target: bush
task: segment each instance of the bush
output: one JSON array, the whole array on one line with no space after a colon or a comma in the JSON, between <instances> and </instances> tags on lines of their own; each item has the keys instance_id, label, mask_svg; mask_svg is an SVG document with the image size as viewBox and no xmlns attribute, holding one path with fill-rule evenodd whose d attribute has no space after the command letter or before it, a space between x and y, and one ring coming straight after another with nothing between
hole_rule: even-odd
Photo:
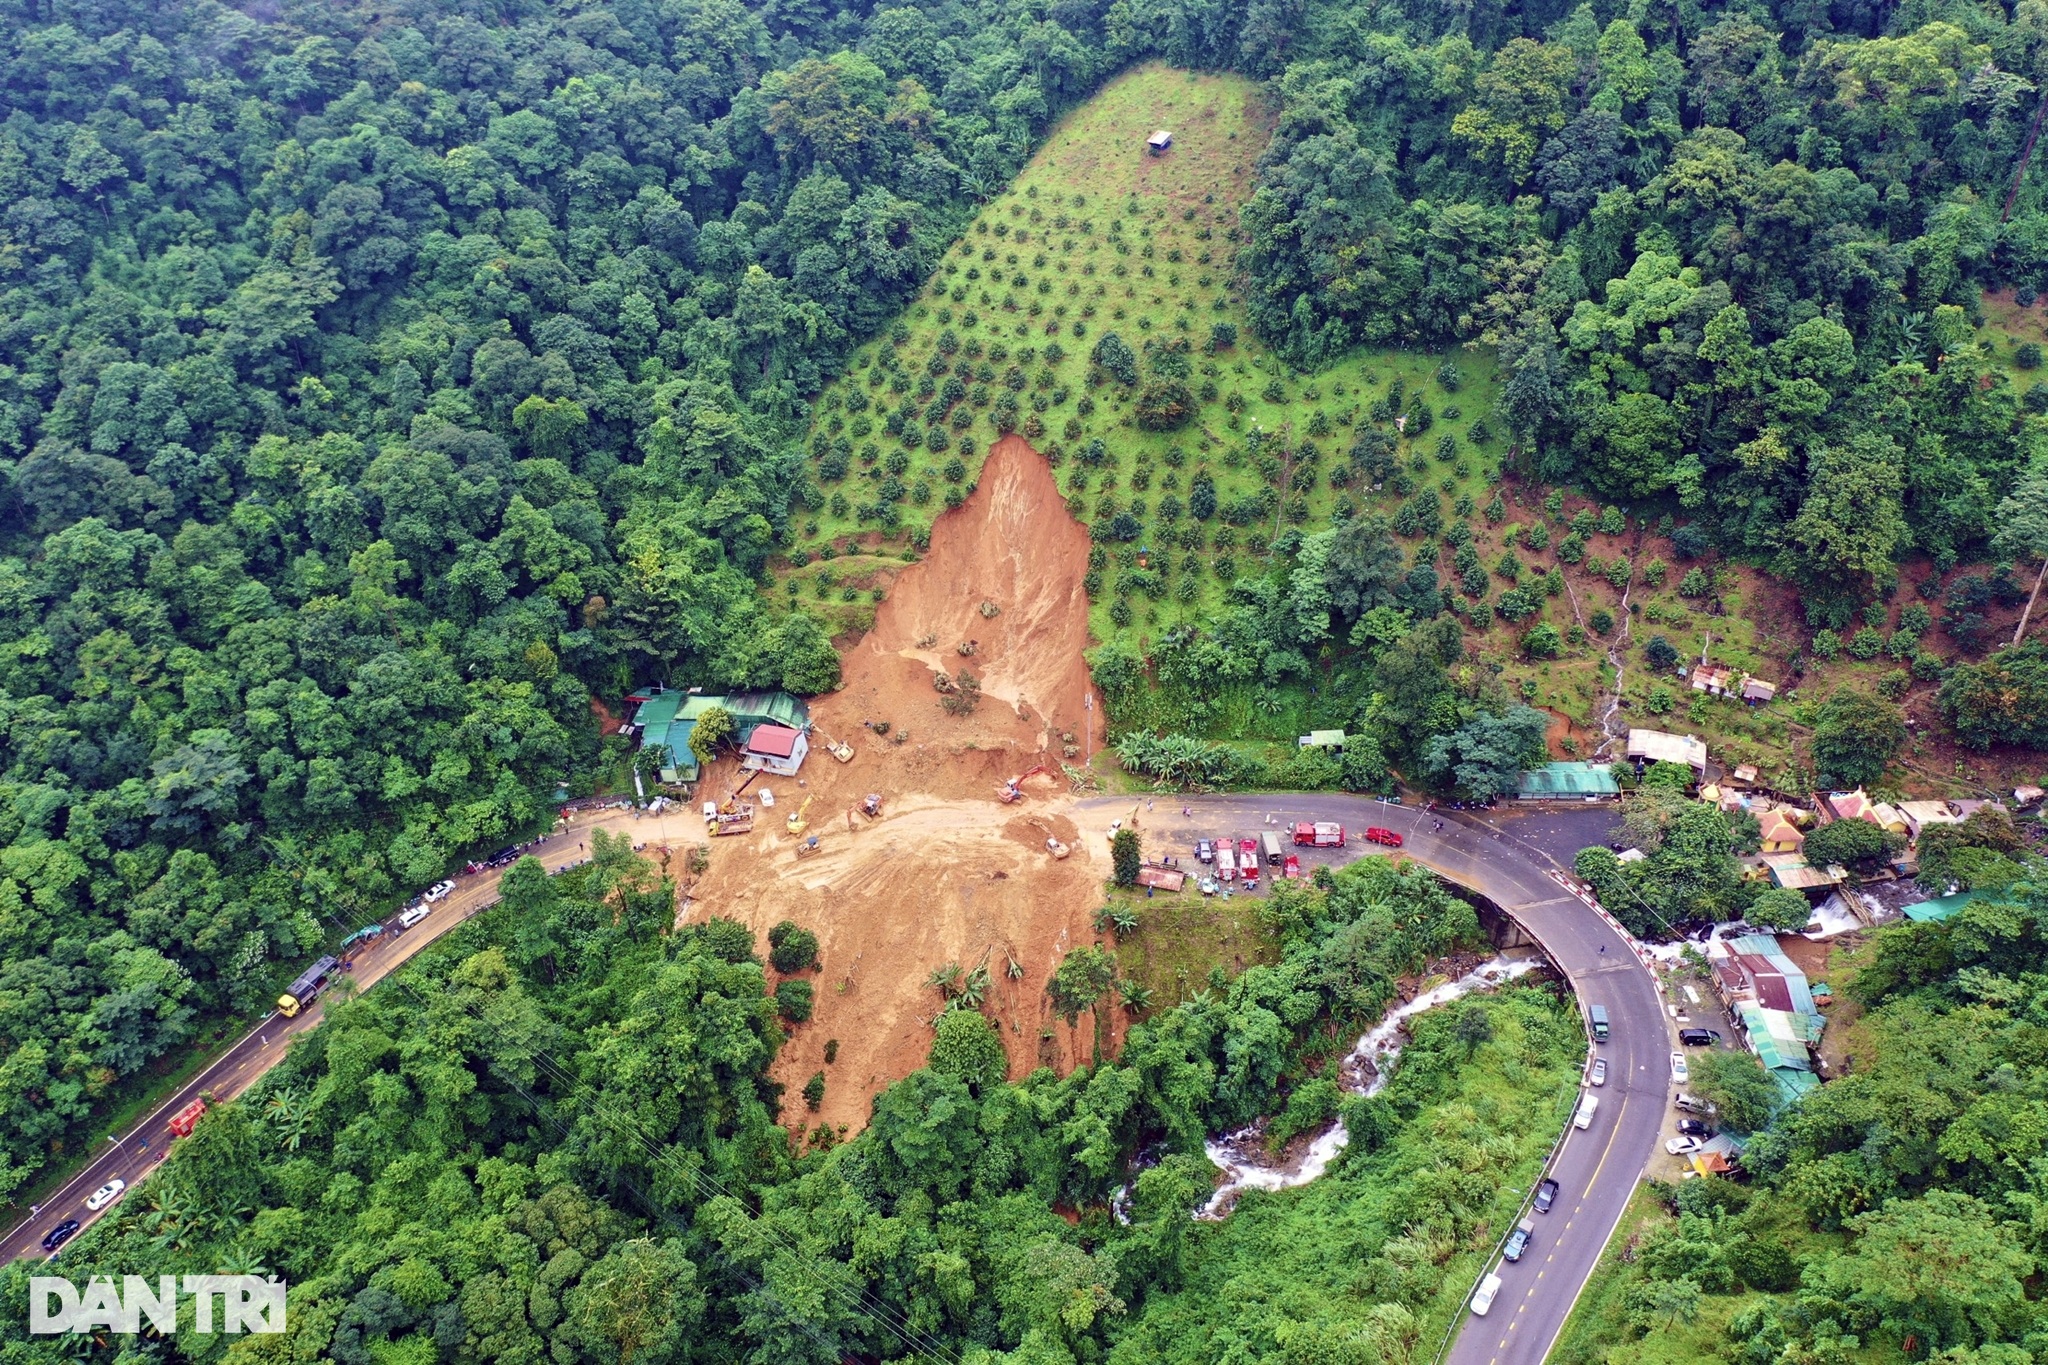
<instances>
[{"instance_id":1,"label":"bush","mask_svg":"<svg viewBox=\"0 0 2048 1365\"><path fill-rule=\"evenodd\" d=\"M1613 614L1604 607L1597 607L1589 614L1587 622L1588 628L1596 635L1605 636L1613 630L1615 623Z\"/></svg>"},{"instance_id":2,"label":"bush","mask_svg":"<svg viewBox=\"0 0 2048 1365\"><path fill-rule=\"evenodd\" d=\"M2026 342L2016 348L2014 354L2014 364L2018 369L2030 371L2041 367L2043 356L2042 348L2038 343Z\"/></svg>"},{"instance_id":3,"label":"bush","mask_svg":"<svg viewBox=\"0 0 2048 1365\"><path fill-rule=\"evenodd\" d=\"M1700 567L1692 567L1682 576L1678 589L1680 596L1687 598L1700 598L1705 596L1711 591L1712 583L1708 575Z\"/></svg>"},{"instance_id":4,"label":"bush","mask_svg":"<svg viewBox=\"0 0 2048 1365\"><path fill-rule=\"evenodd\" d=\"M800 927L792 921L786 920L775 925L768 933L771 965L779 972L789 974L814 968L818 963L818 939L814 933Z\"/></svg>"},{"instance_id":5,"label":"bush","mask_svg":"<svg viewBox=\"0 0 2048 1365\"><path fill-rule=\"evenodd\" d=\"M774 994L777 1011L782 1020L792 1023L803 1023L811 1017L814 1000L813 984L808 980L801 978L789 978L777 983Z\"/></svg>"},{"instance_id":6,"label":"bush","mask_svg":"<svg viewBox=\"0 0 2048 1365\"><path fill-rule=\"evenodd\" d=\"M1831 661L1839 656L1841 646L1839 637L1833 630L1820 630L1814 634L1811 645L1812 652L1821 659Z\"/></svg>"},{"instance_id":7,"label":"bush","mask_svg":"<svg viewBox=\"0 0 2048 1365\"><path fill-rule=\"evenodd\" d=\"M1645 648L1645 657L1651 667L1660 672L1668 672L1677 664L1679 657L1678 651L1662 634L1651 636Z\"/></svg>"},{"instance_id":8,"label":"bush","mask_svg":"<svg viewBox=\"0 0 2048 1365\"><path fill-rule=\"evenodd\" d=\"M1523 652L1532 659L1550 659L1558 657L1563 647L1563 641L1557 629L1546 621L1531 628L1525 635L1522 642Z\"/></svg>"},{"instance_id":9,"label":"bush","mask_svg":"<svg viewBox=\"0 0 2048 1365\"><path fill-rule=\"evenodd\" d=\"M813 1075L803 1086L801 1093L808 1110L815 1112L820 1109L826 1092L826 1077L822 1070Z\"/></svg>"},{"instance_id":10,"label":"bush","mask_svg":"<svg viewBox=\"0 0 2048 1365\"><path fill-rule=\"evenodd\" d=\"M1847 653L1855 659L1865 661L1875 658L1883 650L1884 642L1882 635L1873 627L1865 626L1852 637L1846 646Z\"/></svg>"}]
</instances>

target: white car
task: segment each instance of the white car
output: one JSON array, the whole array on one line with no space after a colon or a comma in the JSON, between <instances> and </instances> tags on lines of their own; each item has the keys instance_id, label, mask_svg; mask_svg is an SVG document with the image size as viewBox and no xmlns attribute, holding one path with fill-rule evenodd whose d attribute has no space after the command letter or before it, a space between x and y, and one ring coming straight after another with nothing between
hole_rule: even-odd
<instances>
[{"instance_id":1,"label":"white car","mask_svg":"<svg viewBox=\"0 0 2048 1365\"><path fill-rule=\"evenodd\" d=\"M1698 1150L1703 1144L1696 1138L1681 1136L1668 1139L1665 1143L1665 1150L1671 1155L1682 1155Z\"/></svg>"},{"instance_id":2,"label":"white car","mask_svg":"<svg viewBox=\"0 0 2048 1365\"><path fill-rule=\"evenodd\" d=\"M1583 1098L1574 1118L1574 1126L1582 1130L1590 1128L1597 1109L1598 1101L1597 1097L1588 1095Z\"/></svg>"},{"instance_id":3,"label":"white car","mask_svg":"<svg viewBox=\"0 0 2048 1365\"><path fill-rule=\"evenodd\" d=\"M87 1209L97 1211L105 1208L119 1198L126 1188L125 1182L117 1177L100 1188L87 1198L85 1202Z\"/></svg>"},{"instance_id":4,"label":"white car","mask_svg":"<svg viewBox=\"0 0 2048 1365\"><path fill-rule=\"evenodd\" d=\"M446 897L456 888L453 880L444 880L434 884L423 894L422 899L426 904L433 904Z\"/></svg>"},{"instance_id":5,"label":"white car","mask_svg":"<svg viewBox=\"0 0 2048 1365\"><path fill-rule=\"evenodd\" d=\"M1689 1081L1689 1067L1683 1054L1679 1052L1670 1053L1671 1060L1671 1073L1673 1081L1679 1084L1683 1084Z\"/></svg>"},{"instance_id":6,"label":"white car","mask_svg":"<svg viewBox=\"0 0 2048 1365\"><path fill-rule=\"evenodd\" d=\"M1471 1299L1471 1310L1474 1315L1485 1316L1491 1308L1503 1282L1499 1274L1489 1273L1483 1278Z\"/></svg>"},{"instance_id":7,"label":"white car","mask_svg":"<svg viewBox=\"0 0 2048 1365\"><path fill-rule=\"evenodd\" d=\"M1607 1059L1599 1058L1593 1062L1589 1078L1589 1083L1596 1087L1604 1086L1607 1078Z\"/></svg>"}]
</instances>

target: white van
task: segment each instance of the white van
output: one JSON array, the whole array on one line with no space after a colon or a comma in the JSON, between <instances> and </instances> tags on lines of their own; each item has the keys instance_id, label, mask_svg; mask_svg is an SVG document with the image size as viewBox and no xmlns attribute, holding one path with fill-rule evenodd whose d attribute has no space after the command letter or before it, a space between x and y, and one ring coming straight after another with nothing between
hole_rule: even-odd
<instances>
[{"instance_id":1,"label":"white van","mask_svg":"<svg viewBox=\"0 0 2048 1365\"><path fill-rule=\"evenodd\" d=\"M1579 1129L1589 1129L1597 1109L1598 1097L1589 1094L1584 1097L1574 1119L1574 1126Z\"/></svg>"},{"instance_id":2,"label":"white van","mask_svg":"<svg viewBox=\"0 0 2048 1365\"><path fill-rule=\"evenodd\" d=\"M433 907L429 904L421 903L410 906L399 915L399 924L402 929L410 929L425 919L431 912Z\"/></svg>"}]
</instances>

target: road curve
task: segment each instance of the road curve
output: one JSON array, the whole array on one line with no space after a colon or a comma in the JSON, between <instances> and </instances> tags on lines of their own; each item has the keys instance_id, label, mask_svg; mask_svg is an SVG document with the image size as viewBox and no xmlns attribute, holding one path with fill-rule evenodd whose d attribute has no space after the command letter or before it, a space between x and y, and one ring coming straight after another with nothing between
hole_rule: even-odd
<instances>
[{"instance_id":1,"label":"road curve","mask_svg":"<svg viewBox=\"0 0 2048 1365\"><path fill-rule=\"evenodd\" d=\"M1360 838L1368 824L1389 828L1405 836L1402 852L1446 878L1489 899L1537 938L1585 1004L1602 1004L1610 1014L1611 1040L1594 1048L1608 1063L1608 1082L1595 1091L1599 1108L1589 1129L1571 1131L1550 1170L1561 1190L1550 1213L1532 1216L1537 1229L1530 1250L1518 1264L1494 1264L1504 1283L1487 1317L1464 1313L1449 1365L1537 1365L1548 1354L1656 1150L1672 1097L1669 1057L1676 1045L1654 978L1617 931L1553 877L1550 857L1479 819L1332 794L1159 797L1136 817L1150 851L1187 852L1196 837L1245 836L1298 820L1331 820L1345 824L1351 844L1340 856L1299 849L1305 866L1387 853ZM1133 799L1100 797L1082 803L1084 835L1132 812Z\"/></svg>"},{"instance_id":2,"label":"road curve","mask_svg":"<svg viewBox=\"0 0 2048 1365\"><path fill-rule=\"evenodd\" d=\"M1190 848L1196 836L1248 835L1297 819L1340 821L1351 831L1351 846L1341 853L1299 850L1306 865L1385 853L1359 838L1367 824L1401 831L1407 856L1492 901L1538 939L1584 1001L1606 1005L1613 1037L1597 1051L1609 1061L1609 1078L1592 1128L1571 1133L1551 1170L1562 1189L1552 1213L1538 1217L1533 1250L1519 1265L1497 1267L1506 1283L1487 1318L1465 1316L1450 1365L1537 1365L1550 1349L1653 1154L1668 1109L1670 1029L1653 979L1614 929L1551 877L1547 855L1479 822L1446 814L1441 833L1422 811L1340 794L1158 797L1137 821L1153 850ZM68 1217L88 1225L99 1216L83 1207L85 1195L116 1177L135 1187L169 1148L168 1117L205 1091L221 1102L242 1093L283 1057L291 1040L318 1025L324 1011L317 1001L294 1020L271 1015L83 1170L0 1240L0 1264L41 1253L42 1234ZM355 959L353 975L359 990L373 985L458 924L496 902L499 873L459 878L456 891L413 931L391 932ZM608 813L587 813L533 850L551 869L579 859L588 828L608 822ZM1101 797L1079 804L1083 830L1098 830L1133 808L1132 797Z\"/></svg>"},{"instance_id":3,"label":"road curve","mask_svg":"<svg viewBox=\"0 0 2048 1365\"><path fill-rule=\"evenodd\" d=\"M101 1154L0 1239L0 1265L28 1256L44 1258L40 1243L47 1231L67 1219L77 1218L84 1229L121 1202L97 1213L85 1209L84 1198L116 1177L127 1183L126 1197L167 1153L172 1140L166 1125L173 1114L205 1093L218 1103L239 1095L284 1057L291 1041L318 1025L325 1012L319 1000L290 1020L272 1013L124 1136L101 1138ZM456 889L412 930L398 931L395 912L386 922L386 933L353 959L351 975L359 992L379 982L437 939L498 901L499 870L456 878ZM552 870L582 858L588 829L614 820L616 812L588 811L529 850Z\"/></svg>"}]
</instances>

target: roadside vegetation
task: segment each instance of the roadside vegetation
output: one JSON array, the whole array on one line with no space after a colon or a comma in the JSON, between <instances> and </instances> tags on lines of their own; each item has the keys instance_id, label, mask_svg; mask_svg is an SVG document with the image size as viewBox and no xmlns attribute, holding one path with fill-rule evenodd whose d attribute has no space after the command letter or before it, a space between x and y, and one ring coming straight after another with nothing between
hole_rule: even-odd
<instances>
[{"instance_id":1,"label":"roadside vegetation","mask_svg":"<svg viewBox=\"0 0 2048 1365\"><path fill-rule=\"evenodd\" d=\"M2048 899L2028 886L1975 904L1947 923L1889 926L1852 957L1838 952L1827 968L1835 985L1865 1010L1830 1052L1854 1055L1854 1068L1768 1118L1743 1097L1763 1078L1747 1054L1727 1054L1716 1073L1696 1076L1694 1088L1722 1106L1721 1125L1747 1136L1745 1183L1709 1178L1645 1189L1568 1326L1557 1357L1566 1362L1755 1361L1931 1359L1961 1364L2023 1359L2039 1327L2032 1282L2048 1250L2031 1215L2033 1140L2011 1117L2048 1102L2048 1082L2029 1050L2048 951Z\"/></svg>"},{"instance_id":2,"label":"roadside vegetation","mask_svg":"<svg viewBox=\"0 0 2048 1365\"><path fill-rule=\"evenodd\" d=\"M785 998L816 952L807 927L781 923L764 943L725 918L670 931L674 888L619 840L602 837L594 861L552 878L530 857L507 871L502 905L436 943L378 991L341 1003L246 1095L211 1112L148 1181L63 1253L75 1276L267 1267L292 1282L287 1356L347 1360L687 1359L830 1343L833 1356L995 1352L1038 1361L1198 1359L1227 1331L1277 1350L1296 1329L1332 1342L1413 1342L1441 1329L1545 1146L1583 1045L1574 1013L1550 991L1522 987L1418 1018L1392 1086L1373 1100L1348 1099L1319 1072L1395 999L1396 981L1481 940L1472 909L1422 872L1371 859L1263 903L1271 958L1144 1020L1113 1061L1006 1084L1003 1038L961 988L934 1022L929 1066L881 1093L861 1135L807 1125L808 1100L836 1082L832 1058L799 1095L769 1084L766 1069L789 1033L810 1026ZM1265 1115L1305 1133L1342 1114L1354 1140L1341 1169L1297 1193L1251 1198L1220 1227L1190 1218L1214 1184L1202 1140ZM1116 955L1095 944L1076 947L1049 989L1070 1018L1115 1007ZM8 1268L0 1316L10 1360L69 1359L69 1346L28 1344L24 1263ZM1128 1226L1108 1206L1142 1148ZM1319 1306L1282 1308L1307 1288Z\"/></svg>"}]
</instances>

